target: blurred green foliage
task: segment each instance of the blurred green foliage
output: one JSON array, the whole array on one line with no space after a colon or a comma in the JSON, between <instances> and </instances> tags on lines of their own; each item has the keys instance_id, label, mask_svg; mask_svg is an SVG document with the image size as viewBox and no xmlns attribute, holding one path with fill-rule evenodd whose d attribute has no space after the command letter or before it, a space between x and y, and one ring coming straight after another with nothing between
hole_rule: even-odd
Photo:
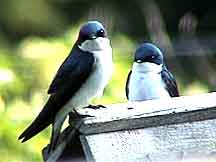
<instances>
[{"instance_id":1,"label":"blurred green foliage","mask_svg":"<svg viewBox=\"0 0 216 162\"><path fill-rule=\"evenodd\" d=\"M1 47L0 72L0 87L1 91L0 98L0 124L1 122L0 131L0 153L2 156L3 161L41 161L41 150L49 141L49 129L24 144L20 144L17 137L39 112L47 98L46 90L56 71L71 49L72 44L75 42L79 27L79 26L74 27L57 37L50 37L46 38L40 37L28 37L19 43L13 50L9 51L7 47ZM98 103L107 104L126 101L124 88L127 76L133 59L131 55L136 47L136 43L126 36L122 34L111 36L113 47L113 54L115 65L115 69L113 75L113 77L105 91L104 98L94 101ZM204 87L198 83L191 86L190 91L198 90L205 91L207 87ZM12 53L16 53L13 56ZM189 91L186 88L185 91Z\"/></svg>"},{"instance_id":2,"label":"blurred green foliage","mask_svg":"<svg viewBox=\"0 0 216 162\"><path fill-rule=\"evenodd\" d=\"M14 0L2 0L0 12L0 24L2 24L0 31L0 124L0 149L1 161L6 162L32 162L41 161L41 150L48 142L50 135L48 129L22 145L17 139L19 135L36 116L44 105L48 96L46 92L49 85L58 68L70 51L73 45L76 40L81 23L77 23L81 20L82 11L86 9L91 4L82 5L85 1L58 1L40 0L36 1L20 0L19 2ZM103 97L94 101L95 103L106 104L126 101L125 92L125 85L128 73L132 64L134 50L139 42L128 34L137 35L144 40L146 36L139 33L144 31L135 28L134 31L127 29L123 29L122 26L134 26L139 23L137 18L136 22L133 18L135 24L126 22L126 20L119 23L123 32L120 33L118 29L114 25L113 32L109 33L113 48L113 55L115 66L113 77L106 89ZM184 75L180 75L175 69L173 71L180 85L181 94L185 95L206 92L210 89L207 84L201 80L191 80L190 84L186 84ZM128 10L129 5L120 1L116 8L122 13L138 16L138 12L123 12L124 7ZM72 9L75 11L81 10L74 15L74 12L68 12ZM186 76L192 77L190 74ZM109 3L116 3L114 1Z\"/></svg>"},{"instance_id":3,"label":"blurred green foliage","mask_svg":"<svg viewBox=\"0 0 216 162\"><path fill-rule=\"evenodd\" d=\"M49 141L49 130L47 130L28 142L21 145L17 139L18 136L23 130L35 117L42 107L48 96L46 93L48 86L60 65L70 51L72 46L76 40L80 24L76 26L72 28L61 35L56 37L48 37L44 38L42 37L30 36L21 41L16 47L9 51L10 48L6 47L1 47L0 72L0 87L1 91L0 98L0 111L1 109L0 117L1 123L0 130L0 152L3 156L0 158L4 161L41 161L41 150ZM105 91L104 97L93 102L105 104L127 101L126 100L124 92L124 87L132 58L130 54L135 47L135 43L126 36L119 34L111 37L113 48L113 54L115 65L115 69L113 74L113 78ZM126 44L128 48L124 48Z\"/></svg>"}]
</instances>

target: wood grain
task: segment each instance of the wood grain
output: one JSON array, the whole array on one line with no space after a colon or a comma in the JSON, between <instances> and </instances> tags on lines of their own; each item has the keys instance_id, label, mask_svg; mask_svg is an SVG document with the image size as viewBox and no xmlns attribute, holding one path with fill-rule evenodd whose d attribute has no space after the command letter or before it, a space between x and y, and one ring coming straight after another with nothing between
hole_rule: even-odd
<instances>
[{"instance_id":1,"label":"wood grain","mask_svg":"<svg viewBox=\"0 0 216 162\"><path fill-rule=\"evenodd\" d=\"M188 122L198 121L210 119L214 119L216 116L216 93L209 93L200 95L179 97L168 99L156 100L152 100L140 102L135 102L123 103L119 104L107 105L107 108L103 108L95 110L91 109L83 109L78 112L82 114L94 116L95 117L86 118L83 125L81 126L80 131L84 134L90 134L106 132L122 130L136 128L141 128L158 126L170 124L174 124Z\"/></svg>"},{"instance_id":2,"label":"wood grain","mask_svg":"<svg viewBox=\"0 0 216 162\"><path fill-rule=\"evenodd\" d=\"M186 96L163 100L157 100L109 105L106 109L92 110L90 109L82 110L81 113L94 115L95 117L85 119L84 123L79 130L84 134L80 137L83 142L84 149L88 161L103 162L111 161L112 162L144 162L182 161L195 160L205 158L213 158L216 154L216 93L209 93L193 96Z\"/></svg>"}]
</instances>

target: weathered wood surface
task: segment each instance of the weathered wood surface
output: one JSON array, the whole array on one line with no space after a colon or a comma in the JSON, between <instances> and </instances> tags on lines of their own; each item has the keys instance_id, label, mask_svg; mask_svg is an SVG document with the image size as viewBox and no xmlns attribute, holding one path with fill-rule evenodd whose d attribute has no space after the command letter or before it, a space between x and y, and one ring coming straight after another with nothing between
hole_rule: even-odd
<instances>
[{"instance_id":1,"label":"weathered wood surface","mask_svg":"<svg viewBox=\"0 0 216 162\"><path fill-rule=\"evenodd\" d=\"M152 100L140 102L131 102L119 104L108 105L107 108L103 108L96 110L86 108L79 111L82 114L86 114L94 116L86 119L80 129L83 134L90 134L121 130L125 129L140 128L157 126L169 124L173 124L186 122L190 122L216 118L216 92L210 93L192 96L186 96L178 97L167 99L156 100Z\"/></svg>"},{"instance_id":2,"label":"weathered wood surface","mask_svg":"<svg viewBox=\"0 0 216 162\"><path fill-rule=\"evenodd\" d=\"M129 130L114 132L97 134L86 136L80 137L86 139L87 143L85 143L90 150L86 156L93 161L103 162L107 161L114 162L156 162L169 161L186 160L194 158L199 158L212 157L216 152L216 120L206 120L206 121L190 123L178 124L162 126L158 127L154 127L143 129Z\"/></svg>"},{"instance_id":3,"label":"weathered wood surface","mask_svg":"<svg viewBox=\"0 0 216 162\"><path fill-rule=\"evenodd\" d=\"M105 109L93 110L89 109L81 110L82 114L91 114L95 116L84 120L84 124L81 126L80 131L83 135L80 137L88 161L103 162L126 162L131 161L136 162L147 161L154 162L186 160L193 158L203 158L214 157L216 152L216 93L201 94L203 95L181 97L163 100L159 100L131 103L126 103L110 105Z\"/></svg>"}]
</instances>

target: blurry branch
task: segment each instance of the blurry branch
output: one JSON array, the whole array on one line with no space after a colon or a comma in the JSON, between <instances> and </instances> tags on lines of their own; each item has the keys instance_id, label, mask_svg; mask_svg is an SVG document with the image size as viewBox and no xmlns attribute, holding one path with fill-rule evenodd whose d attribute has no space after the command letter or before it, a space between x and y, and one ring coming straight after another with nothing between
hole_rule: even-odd
<instances>
[{"instance_id":1,"label":"blurry branch","mask_svg":"<svg viewBox=\"0 0 216 162\"><path fill-rule=\"evenodd\" d=\"M172 44L165 28L165 24L162 17L160 10L154 0L148 0L143 2L138 0L136 0L136 1L142 12L145 19L146 24L148 32L150 36L151 41L156 44L160 47L166 51L167 55L173 55L173 53Z\"/></svg>"},{"instance_id":2,"label":"blurry branch","mask_svg":"<svg viewBox=\"0 0 216 162\"><path fill-rule=\"evenodd\" d=\"M216 51L214 48L214 47L216 43L216 35L214 36L208 37L210 36L201 36L199 37L194 35L192 36L181 34L180 36L174 39L173 40L173 47L175 50L175 54L178 56L207 56L214 55L216 52ZM198 45L198 44L202 46L201 47L199 46Z\"/></svg>"},{"instance_id":3,"label":"blurry branch","mask_svg":"<svg viewBox=\"0 0 216 162\"><path fill-rule=\"evenodd\" d=\"M179 46L175 48L179 51L186 51L184 52L186 53L181 52L180 55L190 56L190 55L194 56L191 61L193 64L195 71L201 79L203 81L207 81L208 85L210 85L210 87L216 87L216 73L214 68L210 60L213 60L214 58L212 54L216 53L214 52L208 48L209 46L208 47L209 42L205 44L200 42L198 38L194 35L189 39L189 36L187 36L187 37L183 35L180 39L180 40L175 44ZM177 49L183 46L184 50L181 49ZM202 56L206 56L204 57L200 57ZM215 39L214 43L216 41ZM205 57L207 56L208 54L208 57Z\"/></svg>"},{"instance_id":4,"label":"blurry branch","mask_svg":"<svg viewBox=\"0 0 216 162\"><path fill-rule=\"evenodd\" d=\"M167 32L165 28L165 23L164 23L162 15L159 8L155 2L153 1L155 0L148 0L143 3L142 1L136 0L136 1L142 12L146 22L148 32L149 32L150 37L151 41L163 49L163 50L166 54L165 58L166 57L172 56L176 57L172 44L172 43ZM172 68L173 69L177 69L174 71L179 71L179 73L183 73L181 64L176 60L178 59L173 59L173 61L169 64Z\"/></svg>"},{"instance_id":5,"label":"blurry branch","mask_svg":"<svg viewBox=\"0 0 216 162\"><path fill-rule=\"evenodd\" d=\"M196 31L197 26L198 22L197 18L190 12L188 12L181 18L180 18L178 27L179 29L179 31L189 34L189 33L192 34Z\"/></svg>"},{"instance_id":6,"label":"blurry branch","mask_svg":"<svg viewBox=\"0 0 216 162\"><path fill-rule=\"evenodd\" d=\"M87 19L90 20L97 20L102 22L107 30L109 30L106 32L111 33L114 23L114 17L115 19L114 13L111 8L107 3L98 3L97 5L91 8L87 14Z\"/></svg>"},{"instance_id":7,"label":"blurry branch","mask_svg":"<svg viewBox=\"0 0 216 162\"><path fill-rule=\"evenodd\" d=\"M208 37L206 42L201 39L198 39L196 33L198 21L196 17L192 14L192 13L188 12L179 20L179 24L180 38L177 44L180 46L190 50L195 56L205 56L213 51L209 49L210 42ZM200 77L203 80L207 80L208 84L212 87L216 87L216 73L210 61L208 60L212 60L214 59L212 55L211 54L207 57L193 57L193 60L192 60L195 71ZM210 43L215 44L215 39ZM183 49L179 49L180 52ZM190 40L189 42L187 41Z\"/></svg>"},{"instance_id":8,"label":"blurry branch","mask_svg":"<svg viewBox=\"0 0 216 162\"><path fill-rule=\"evenodd\" d=\"M186 56L190 55L194 56L206 56L206 54L211 54L215 53L213 44L215 44L216 40L212 38L210 42L208 37L205 41L201 39L202 43L199 42L196 36L196 29L198 21L194 16L187 12L179 21L180 36L174 41L172 43L165 28L165 24L161 13L159 8L156 3L152 0L148 0L144 2L136 0L137 3L140 7L146 22L147 27L150 37L151 41L156 44L163 49L166 53L166 57L173 56L175 57L180 56ZM193 61L192 59L191 62L195 68L196 72L200 77L203 81L206 80L210 86L216 86L216 73L213 68L207 57L193 57ZM171 67L175 69L182 74L184 73L184 69L178 59L174 59L170 63ZM213 59L213 55L209 55L209 59ZM209 46L213 46L210 50Z\"/></svg>"}]
</instances>

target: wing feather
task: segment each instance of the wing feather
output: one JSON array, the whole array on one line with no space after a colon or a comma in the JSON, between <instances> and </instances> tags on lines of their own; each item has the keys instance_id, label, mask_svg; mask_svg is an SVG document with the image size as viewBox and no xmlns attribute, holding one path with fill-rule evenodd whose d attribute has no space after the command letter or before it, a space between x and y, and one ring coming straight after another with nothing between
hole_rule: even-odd
<instances>
[{"instance_id":1,"label":"wing feather","mask_svg":"<svg viewBox=\"0 0 216 162\"><path fill-rule=\"evenodd\" d=\"M125 88L126 94L127 99L129 100L129 89L130 79L132 71L133 70L131 70L128 75Z\"/></svg>"},{"instance_id":2,"label":"wing feather","mask_svg":"<svg viewBox=\"0 0 216 162\"><path fill-rule=\"evenodd\" d=\"M94 68L94 58L92 54L85 52L82 51L78 49L73 49L71 53L66 59L60 67L56 75L49 88L48 93L51 94L47 102L39 114L29 127L19 136L19 139L22 139L22 143L26 141L47 127L52 123L53 123L55 116L60 109L68 102L79 89L86 80Z\"/></svg>"},{"instance_id":3,"label":"wing feather","mask_svg":"<svg viewBox=\"0 0 216 162\"><path fill-rule=\"evenodd\" d=\"M178 87L175 79L171 73L172 72L169 72L167 68L166 68L164 65L161 73L162 77L162 78L166 86L166 88L169 93L171 97L178 97L179 95Z\"/></svg>"}]
</instances>

